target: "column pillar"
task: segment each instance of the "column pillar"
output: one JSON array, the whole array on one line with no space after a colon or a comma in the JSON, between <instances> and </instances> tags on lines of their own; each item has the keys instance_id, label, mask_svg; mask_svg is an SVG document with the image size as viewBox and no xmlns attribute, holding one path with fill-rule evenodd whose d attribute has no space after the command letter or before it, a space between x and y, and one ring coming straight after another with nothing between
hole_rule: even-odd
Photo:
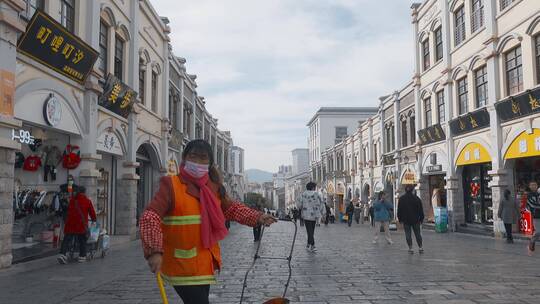
<instances>
[{"instance_id":1,"label":"column pillar","mask_svg":"<svg viewBox=\"0 0 540 304\"><path fill-rule=\"evenodd\" d=\"M5 75L0 80L4 83L0 89L0 269L11 266L12 260L12 242L13 220L12 201L13 197L15 152L21 149L20 143L16 142L11 139L11 131L14 129L20 130L22 123L13 117L14 106L16 65L16 50L17 34L24 32L25 27L19 20L18 14L24 9L25 2L20 1L4 0L0 0L0 40L0 71Z\"/></svg>"}]
</instances>

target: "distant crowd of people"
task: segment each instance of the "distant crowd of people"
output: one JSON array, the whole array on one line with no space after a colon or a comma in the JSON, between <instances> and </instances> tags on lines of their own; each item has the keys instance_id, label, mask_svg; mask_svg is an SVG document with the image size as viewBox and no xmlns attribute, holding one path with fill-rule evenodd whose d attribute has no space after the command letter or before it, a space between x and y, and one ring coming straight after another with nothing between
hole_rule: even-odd
<instances>
[{"instance_id":1,"label":"distant crowd of people","mask_svg":"<svg viewBox=\"0 0 540 304\"><path fill-rule=\"evenodd\" d=\"M535 250L535 244L540 238L540 190L536 182L531 182L527 188L519 193L524 193L515 200L509 190L505 190L503 197L500 202L497 214L505 228L505 233L508 243L513 243L512 225L519 223L520 216L523 211L530 212L535 230L530 239L527 248L530 256ZM350 228L354 220L358 224L364 224L364 222L369 221L374 231L373 244L378 243L379 235L383 233L387 243L393 245L390 230L397 230L397 223L393 222L394 214L394 205L387 199L385 191L380 191L374 200L366 202L359 201L355 202L350 201L344 211L342 218ZM289 211L289 215L296 223L299 219L301 226L305 226L308 238L306 248L312 252L316 251L314 235L315 227L322 223L326 226L336 221L335 209L327 204L316 190L317 185L313 182L309 182L306 186L306 190L301 194L293 208ZM405 185L405 193L399 197L397 206L397 220L403 227L405 234L405 240L408 247L408 253L414 254L413 245L413 233L420 254L424 253L422 233L422 225L425 219L422 201L416 194L413 185Z\"/></svg>"}]
</instances>

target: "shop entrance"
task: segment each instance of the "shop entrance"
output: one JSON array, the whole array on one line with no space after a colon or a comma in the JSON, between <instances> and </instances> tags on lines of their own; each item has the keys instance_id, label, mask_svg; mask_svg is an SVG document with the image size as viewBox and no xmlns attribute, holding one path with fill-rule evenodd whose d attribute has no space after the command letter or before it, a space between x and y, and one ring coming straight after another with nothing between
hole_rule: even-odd
<instances>
[{"instance_id":1,"label":"shop entrance","mask_svg":"<svg viewBox=\"0 0 540 304\"><path fill-rule=\"evenodd\" d=\"M46 128L37 127L24 123L19 134L29 140L21 145L21 151L17 152L14 167L13 210L12 251L14 263L20 262L37 255L57 251L53 242L54 231L61 233L67 213L68 203L74 192L68 192L68 176L74 175L72 169L76 169L78 162L72 164L71 169L65 168L62 155L73 139L70 135ZM78 179L76 179L72 189L77 189Z\"/></svg>"},{"instance_id":2,"label":"shop entrance","mask_svg":"<svg viewBox=\"0 0 540 304\"><path fill-rule=\"evenodd\" d=\"M362 201L368 203L370 199L370 186L367 184L365 184L363 188L362 195Z\"/></svg>"},{"instance_id":3,"label":"shop entrance","mask_svg":"<svg viewBox=\"0 0 540 304\"><path fill-rule=\"evenodd\" d=\"M108 231L109 234L115 234L115 224L116 180L117 161L115 157L109 154L101 154L102 158L98 165L98 169L100 174L97 180L97 196L96 211L98 216L98 220L101 226Z\"/></svg>"},{"instance_id":4,"label":"shop entrance","mask_svg":"<svg viewBox=\"0 0 540 304\"><path fill-rule=\"evenodd\" d=\"M467 223L474 223L492 225L493 223L493 218L492 195L491 190L488 186L488 184L491 179L487 172L491 170L491 163L486 163L484 164L479 164L463 166L462 179L463 183L465 218Z\"/></svg>"},{"instance_id":5,"label":"shop entrance","mask_svg":"<svg viewBox=\"0 0 540 304\"><path fill-rule=\"evenodd\" d=\"M429 208L428 213L426 217L428 222L434 222L434 207L447 207L447 194L445 189L446 185L445 174L439 174L437 175L429 175L428 178L429 192L430 197L429 202Z\"/></svg>"},{"instance_id":6,"label":"shop entrance","mask_svg":"<svg viewBox=\"0 0 540 304\"><path fill-rule=\"evenodd\" d=\"M139 180L137 182L137 208L136 212L137 226L139 221L140 216L151 198L151 188L153 177L152 163L151 160L150 155L144 145L137 150L137 162L141 165L136 169L136 173L139 177Z\"/></svg>"}]
</instances>

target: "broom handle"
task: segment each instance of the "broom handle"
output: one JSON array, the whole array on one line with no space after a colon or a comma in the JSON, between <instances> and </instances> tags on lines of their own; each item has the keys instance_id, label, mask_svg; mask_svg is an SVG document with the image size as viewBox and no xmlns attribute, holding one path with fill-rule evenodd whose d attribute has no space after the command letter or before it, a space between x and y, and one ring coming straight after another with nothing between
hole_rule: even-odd
<instances>
[{"instance_id":1,"label":"broom handle","mask_svg":"<svg viewBox=\"0 0 540 304\"><path fill-rule=\"evenodd\" d=\"M159 273L158 271L157 275L157 281L159 289L163 304L168 304L168 301L164 286L160 271Z\"/></svg>"}]
</instances>

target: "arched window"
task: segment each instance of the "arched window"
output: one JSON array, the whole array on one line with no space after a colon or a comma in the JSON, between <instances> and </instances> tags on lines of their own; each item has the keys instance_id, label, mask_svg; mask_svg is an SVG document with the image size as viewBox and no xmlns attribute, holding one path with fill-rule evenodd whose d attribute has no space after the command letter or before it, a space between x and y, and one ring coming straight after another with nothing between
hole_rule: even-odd
<instances>
[{"instance_id":1,"label":"arched window","mask_svg":"<svg viewBox=\"0 0 540 304\"><path fill-rule=\"evenodd\" d=\"M454 44L457 48L466 38L465 15L465 7L463 4L462 6L455 10L454 13L454 28L455 34L454 32L455 38L454 36L455 42Z\"/></svg>"},{"instance_id":2,"label":"arched window","mask_svg":"<svg viewBox=\"0 0 540 304\"><path fill-rule=\"evenodd\" d=\"M439 26L434 32L435 44L435 58L437 62L441 60L443 57L443 46L442 31L442 27Z\"/></svg>"},{"instance_id":3,"label":"arched window","mask_svg":"<svg viewBox=\"0 0 540 304\"><path fill-rule=\"evenodd\" d=\"M505 62L506 82L506 86L508 95L512 95L522 91L523 89L523 76L522 57L522 53L521 46L518 46L505 53Z\"/></svg>"},{"instance_id":4,"label":"arched window","mask_svg":"<svg viewBox=\"0 0 540 304\"><path fill-rule=\"evenodd\" d=\"M99 68L106 77L107 72L108 58L108 54L109 28L108 24L104 21L100 20L99 44Z\"/></svg>"},{"instance_id":5,"label":"arched window","mask_svg":"<svg viewBox=\"0 0 540 304\"><path fill-rule=\"evenodd\" d=\"M512 4L515 1L513 0L500 0L500 10L502 11Z\"/></svg>"},{"instance_id":6,"label":"arched window","mask_svg":"<svg viewBox=\"0 0 540 304\"><path fill-rule=\"evenodd\" d=\"M401 122L401 138L402 144L401 142L402 147L404 147L408 146L408 139L407 120L405 116L401 116L400 120Z\"/></svg>"},{"instance_id":7,"label":"arched window","mask_svg":"<svg viewBox=\"0 0 540 304\"><path fill-rule=\"evenodd\" d=\"M471 23L472 33L474 33L478 30L483 27L484 23L484 5L483 0L472 0L472 8Z\"/></svg>"}]
</instances>

